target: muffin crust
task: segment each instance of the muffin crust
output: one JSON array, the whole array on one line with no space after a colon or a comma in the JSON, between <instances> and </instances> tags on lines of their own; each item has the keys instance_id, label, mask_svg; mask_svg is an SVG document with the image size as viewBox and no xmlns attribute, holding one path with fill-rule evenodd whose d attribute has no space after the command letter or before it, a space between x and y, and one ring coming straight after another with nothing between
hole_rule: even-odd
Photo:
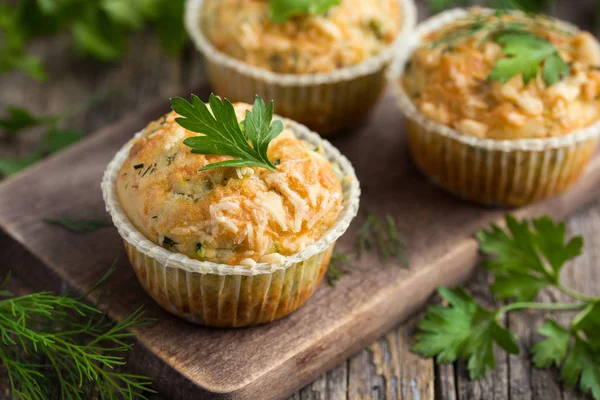
<instances>
[{"instance_id":1,"label":"muffin crust","mask_svg":"<svg viewBox=\"0 0 600 400\"><path fill-rule=\"evenodd\" d=\"M358 64L369 57L377 54L393 42L401 27L401 11L397 0L342 0L339 6L332 7L325 15L313 15L296 17L279 24L273 23L269 17L269 6L267 0L205 0L201 20L201 25L208 40L219 50L237 59L274 72L300 74L326 72Z\"/></svg>"},{"instance_id":2,"label":"muffin crust","mask_svg":"<svg viewBox=\"0 0 600 400\"><path fill-rule=\"evenodd\" d=\"M481 138L504 139L544 138L564 135L578 129L586 127L597 121L600 116L600 48L595 38L590 33L569 30L556 21L541 17L532 18L515 15L484 15L476 8L470 15L427 35L413 55L405 70L402 82L407 93L421 112L429 118L455 129L460 133ZM568 76L550 86L545 83L540 70L537 77L525 84L520 73L505 83L488 79L496 61L504 57L501 46L484 30L474 35L462 38L451 45L447 45L443 42L459 28L473 22L474 18L485 19L489 22L524 22L535 35L553 44L569 67Z\"/></svg>"},{"instance_id":3,"label":"muffin crust","mask_svg":"<svg viewBox=\"0 0 600 400\"><path fill-rule=\"evenodd\" d=\"M182 143L185 138L198 135L181 127L173 120L178 116L173 112L149 124L135 141L128 157L121 167L117 181L117 192L121 205L131 221L148 239L172 251L184 254L192 258L234 265L239 264L251 267L257 262L279 262L283 256L294 254L318 240L336 220L341 209L342 196L341 185L330 162L321 155L319 150L298 139L288 127L269 145L268 156L277 166L276 173L259 167L227 168L199 171L205 165L230 159L230 156L192 154L189 148ZM242 121L250 105L234 104L238 120Z\"/></svg>"}]
</instances>

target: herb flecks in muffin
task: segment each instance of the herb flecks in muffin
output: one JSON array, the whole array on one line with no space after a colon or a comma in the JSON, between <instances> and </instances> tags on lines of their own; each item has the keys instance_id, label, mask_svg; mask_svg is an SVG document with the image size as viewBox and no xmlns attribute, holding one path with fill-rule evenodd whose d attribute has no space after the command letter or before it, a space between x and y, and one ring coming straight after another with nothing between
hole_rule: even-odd
<instances>
[{"instance_id":1,"label":"herb flecks in muffin","mask_svg":"<svg viewBox=\"0 0 600 400\"><path fill-rule=\"evenodd\" d=\"M367 1L345 0L336 1L334 7L328 8L326 12L321 12L318 6L326 1L304 0L242 1L238 0L204 0L200 20L202 32L215 49L237 60L258 68L282 74L309 74L326 73L355 66L389 49L400 33L404 20L403 14L405 10L398 0L371 0ZM274 6L277 5L276 19L282 23L273 21Z\"/></svg>"},{"instance_id":2,"label":"herb flecks in muffin","mask_svg":"<svg viewBox=\"0 0 600 400\"><path fill-rule=\"evenodd\" d=\"M205 166L200 170L206 170L223 167L260 167L276 172L276 168L266 155L269 144L284 128L280 120L272 121L273 113L273 101L267 107L262 99L257 96L251 111L246 111L246 117L243 123L243 129L240 128L233 105L226 99L222 101L212 93L209 100L210 110L196 95L192 95L191 104L182 98L172 98L171 102L173 110L183 117L175 120L181 127L204 135L185 139L183 143L192 149L192 153L199 154L213 154L233 156L237 159L213 163Z\"/></svg>"},{"instance_id":3,"label":"herb flecks in muffin","mask_svg":"<svg viewBox=\"0 0 600 400\"><path fill-rule=\"evenodd\" d=\"M292 17L300 15L316 15L323 14L332 7L340 4L340 0L269 0L269 7L270 19L275 23L282 23Z\"/></svg>"},{"instance_id":4,"label":"herb flecks in muffin","mask_svg":"<svg viewBox=\"0 0 600 400\"><path fill-rule=\"evenodd\" d=\"M402 83L407 94L424 117L454 129L461 134L482 139L512 140L561 136L590 125L600 118L600 71L595 69L600 63L600 45L590 33L581 31L565 23L547 17L505 12L490 13L475 9L469 13L436 29L423 31L422 43L411 56L408 65L403 72Z\"/></svg>"},{"instance_id":5,"label":"herb flecks in muffin","mask_svg":"<svg viewBox=\"0 0 600 400\"><path fill-rule=\"evenodd\" d=\"M170 248L171 248L179 243L176 242L170 238L165 236L162 241L162 243L163 247Z\"/></svg>"}]
</instances>

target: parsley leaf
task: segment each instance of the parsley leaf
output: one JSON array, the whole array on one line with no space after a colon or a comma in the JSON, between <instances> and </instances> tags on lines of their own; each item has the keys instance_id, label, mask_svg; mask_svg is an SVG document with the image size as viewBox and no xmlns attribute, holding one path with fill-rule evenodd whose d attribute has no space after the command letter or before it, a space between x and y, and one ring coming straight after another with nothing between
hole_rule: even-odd
<instances>
[{"instance_id":1,"label":"parsley leaf","mask_svg":"<svg viewBox=\"0 0 600 400\"><path fill-rule=\"evenodd\" d=\"M560 377L569 387L575 387L578 382L581 390L585 392L590 391L596 400L600 398L600 351L578 335L573 333L580 329L575 322L571 327L571 331L565 329L550 319L537 331L547 337L535 345L532 349L534 365L538 368L547 368L553 365L561 368ZM599 309L592 305L581 313L585 315L584 319L592 315L596 323L600 320ZM596 333L600 328L598 323L595 327ZM591 321L588 321L587 325L588 329ZM587 339L594 339L588 335Z\"/></svg>"},{"instance_id":2,"label":"parsley leaf","mask_svg":"<svg viewBox=\"0 0 600 400\"><path fill-rule=\"evenodd\" d=\"M11 106L7 106L7 114L4 118L0 118L0 129L2 129L5 134L13 134L18 132L41 124L44 121L34 116L27 110L21 107Z\"/></svg>"},{"instance_id":3,"label":"parsley leaf","mask_svg":"<svg viewBox=\"0 0 600 400\"><path fill-rule=\"evenodd\" d=\"M40 151L35 151L31 154L20 158L0 159L0 174L5 177L8 177L15 174L25 168L37 162L42 159L43 155Z\"/></svg>"},{"instance_id":4,"label":"parsley leaf","mask_svg":"<svg viewBox=\"0 0 600 400\"><path fill-rule=\"evenodd\" d=\"M80 140L82 136L81 132L74 130L66 129L62 130L56 129L51 129L47 134L45 138L45 144L48 152L53 153L57 152Z\"/></svg>"},{"instance_id":5,"label":"parsley leaf","mask_svg":"<svg viewBox=\"0 0 600 400\"><path fill-rule=\"evenodd\" d=\"M570 332L565 329L552 320L548 320L538 330L538 332L547 338L534 345L532 349L533 358L533 362L536 368L549 368L554 364L560 367L568 350L570 344L571 338Z\"/></svg>"},{"instance_id":6,"label":"parsley leaf","mask_svg":"<svg viewBox=\"0 0 600 400\"><path fill-rule=\"evenodd\" d=\"M485 262L484 267L492 271L496 277L491 289L499 298L504 299L513 297L518 300L527 301L534 299L542 288L555 284L558 280L561 269L567 261L580 255L583 243L582 237L578 236L566 242L565 237L565 223L555 224L548 216L533 220L534 230L531 230L529 223L525 221L518 222L512 215L506 215L507 232L495 225L489 230L482 230L476 234L482 252L496 257Z\"/></svg>"},{"instance_id":7,"label":"parsley leaf","mask_svg":"<svg viewBox=\"0 0 600 400\"><path fill-rule=\"evenodd\" d=\"M590 304L572 320L572 330L582 332L586 337L590 345L597 350L600 351L600 302L597 301Z\"/></svg>"},{"instance_id":8,"label":"parsley leaf","mask_svg":"<svg viewBox=\"0 0 600 400\"><path fill-rule=\"evenodd\" d=\"M275 23L282 23L294 16L309 14L322 14L332 7L340 4L340 0L270 0L269 5L270 19Z\"/></svg>"},{"instance_id":9,"label":"parsley leaf","mask_svg":"<svg viewBox=\"0 0 600 400\"><path fill-rule=\"evenodd\" d=\"M508 313L523 310L580 311L566 328L551 320L547 320L537 331L545 337L531 348L533 366L537 368L548 368L554 365L560 369L561 380L570 387L578 385L582 392L590 392L596 400L600 400L600 297L592 297L569 288L560 281L560 271L566 262L580 254L583 242L581 236L566 240L564 223L556 223L547 217L520 222L508 214L506 218L506 230L492 224L491 230L483 230L476 235L483 253L496 255L485 264L496 277L492 289L498 296L524 298L525 301L510 302L494 310L485 309L477 303L461 288L453 290L443 288L438 291L449 305L432 305L419 324L420 332L415 336L416 340L413 351L425 356L435 356L438 363L467 360L471 378L475 379L484 375L487 369L494 367L494 343L509 353L515 353L519 351L514 334L500 325L500 317ZM549 286L578 301L562 303L529 301L542 288Z\"/></svg>"},{"instance_id":10,"label":"parsley leaf","mask_svg":"<svg viewBox=\"0 0 600 400\"><path fill-rule=\"evenodd\" d=\"M542 77L547 86L551 86L568 74L568 66L560 56L556 47L551 43L526 31L504 31L496 35L494 39L497 42L504 45L502 53L508 57L498 60L489 76L490 80L497 80L504 83L516 75L521 74L524 82L527 84L532 79L536 78L541 64L543 63Z\"/></svg>"},{"instance_id":11,"label":"parsley leaf","mask_svg":"<svg viewBox=\"0 0 600 400\"><path fill-rule=\"evenodd\" d=\"M207 165L201 169L203 170L225 167L257 166L275 171L277 167L267 158L267 149L269 144L283 129L283 124L278 120L272 122L273 110L273 101L266 108L263 100L257 96L251 111L247 111L244 123L239 125L233 105L226 99L222 101L212 93L209 100L210 109L194 94L191 103L182 98L171 98L172 109L184 118L176 118L176 122L184 128L204 135L185 139L183 143L192 149L192 153L229 155L238 159L234 159ZM239 126L243 125L243 131Z\"/></svg>"},{"instance_id":12,"label":"parsley leaf","mask_svg":"<svg viewBox=\"0 0 600 400\"><path fill-rule=\"evenodd\" d=\"M427 357L436 356L436 361L440 363L454 362L458 359L468 360L468 368L471 379L476 379L485 375L489 367L495 369L494 344L498 345L510 354L519 354L519 348L515 340L515 335L498 324L496 313L486 310L478 304L462 289L439 288L439 294L450 304L446 306L435 305L430 308L419 324L420 332L415 336L416 342L412 350L417 353Z\"/></svg>"},{"instance_id":13,"label":"parsley leaf","mask_svg":"<svg viewBox=\"0 0 600 400\"><path fill-rule=\"evenodd\" d=\"M594 399L600 399L600 352L596 351L590 347L588 343L576 337L574 345L562 366L560 375L562 380L569 386L574 387L579 380L579 388L585 392L591 392Z\"/></svg>"}]
</instances>

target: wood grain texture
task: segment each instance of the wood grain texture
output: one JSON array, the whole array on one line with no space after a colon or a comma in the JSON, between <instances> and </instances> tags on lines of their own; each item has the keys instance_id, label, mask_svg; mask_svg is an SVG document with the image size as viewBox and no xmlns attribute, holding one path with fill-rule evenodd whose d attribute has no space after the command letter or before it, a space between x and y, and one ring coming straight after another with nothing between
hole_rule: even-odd
<instances>
[{"instance_id":1,"label":"wood grain texture","mask_svg":"<svg viewBox=\"0 0 600 400\"><path fill-rule=\"evenodd\" d=\"M151 104L157 96L164 98L195 86L203 80L202 63L194 51L188 50L181 59L171 59L161 51L152 35L141 33L134 36L127 58L117 64L103 65L73 56L64 37L41 41L34 45L34 50L48 60L51 79L48 83L40 84L18 74L9 75L0 79L0 112L8 104L24 105L42 113L59 111L98 90L109 87L121 87L119 95L71 119L68 124L90 133L128 114L133 110ZM386 344L390 335L401 336L406 329L401 326L395 328L375 344L362 350L295 394L293 399L311 399L398 398L389 395L407 393L406 381L401 380L397 390L399 372L403 370L401 364L414 357L406 352L406 348L399 345L395 347ZM495 387L506 386L502 393L517 398L548 399L562 398L567 399L583 398L579 393L563 389L558 383L556 371L539 371L531 368L526 352L519 359L509 358L506 368L509 372L508 380L500 374L493 377ZM596 203L569 220L570 232L585 234L587 243L584 257L577 260L567 273L569 282L593 293L600 283L599 271L596 265L600 249L600 204ZM159 384L167 389L162 395L152 396L154 400L171 398L164 393L179 391L178 399L196 399L193 386L182 386L177 378L170 379L173 372L151 354L136 349L130 362L131 371L140 372L137 363L159 379ZM459 386L465 394L476 392L478 384L469 381L465 374L457 373L461 365L435 366L435 387L437 397L445 399L468 398L457 397ZM3 261L0 265L0 274L9 268L22 270L23 274L43 267L42 262L0 232L0 251ZM593 2L588 0L568 1L558 0L558 14L572 21L589 26L592 21ZM40 133L32 132L11 143L0 142L0 156L13 156L24 154L35 146ZM30 274L30 288L15 280L15 289L27 291L50 287L60 290L67 288L59 276L41 278ZM538 339L531 321L522 315L509 318L509 324L521 334L523 344L528 345ZM417 384L429 390L434 380L427 368L433 368L432 360L419 360ZM0 397L11 398L6 391L6 381L0 374ZM485 279L477 278L470 288L481 287ZM561 298L552 293L543 293L544 298L556 300ZM427 390L418 397L403 397L425 399L432 398ZM382 358L390 363L387 367L378 367ZM370 341L365 341L360 345L367 346ZM421 6L421 18L425 15ZM364 397L358 397L358 393L364 393Z\"/></svg>"}]
</instances>

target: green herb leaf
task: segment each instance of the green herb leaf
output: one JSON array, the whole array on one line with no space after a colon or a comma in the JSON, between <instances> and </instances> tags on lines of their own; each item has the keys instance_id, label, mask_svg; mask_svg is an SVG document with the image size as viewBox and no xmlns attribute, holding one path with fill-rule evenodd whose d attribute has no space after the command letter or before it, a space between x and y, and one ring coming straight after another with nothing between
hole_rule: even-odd
<instances>
[{"instance_id":1,"label":"green herb leaf","mask_svg":"<svg viewBox=\"0 0 600 400\"><path fill-rule=\"evenodd\" d=\"M258 166L275 172L276 168L267 156L267 149L269 144L283 129L282 121L276 120L271 123L273 114L273 101L266 107L260 96L256 98L252 111L247 111L244 123L244 132L240 129L233 105L226 99L222 101L212 93L209 100L210 110L197 96L193 95L191 104L182 98L172 98L171 102L173 110L183 117L174 120L184 128L204 135L185 139L183 143L192 149L192 153L229 155L237 159L210 164L202 168L203 170L226 167Z\"/></svg>"},{"instance_id":2,"label":"green herb leaf","mask_svg":"<svg viewBox=\"0 0 600 400\"><path fill-rule=\"evenodd\" d=\"M471 379L476 379L485 375L488 368L495 369L494 344L498 345L510 354L518 354L519 350L514 334L499 325L496 319L496 314L485 309L478 304L462 289L439 288L439 294L450 304L446 306L432 305L419 324L420 331L415 337L416 343L411 350L426 357L436 356L436 361L440 363L454 362L459 359L468 360L468 368Z\"/></svg>"},{"instance_id":3,"label":"green herb leaf","mask_svg":"<svg viewBox=\"0 0 600 400\"><path fill-rule=\"evenodd\" d=\"M562 366L560 375L562 380L569 386L575 387L579 381L579 388L584 392L590 392L595 399L600 399L600 353L589 346L589 344L576 337L574 345Z\"/></svg>"},{"instance_id":4,"label":"green herb leaf","mask_svg":"<svg viewBox=\"0 0 600 400\"><path fill-rule=\"evenodd\" d=\"M430 12L434 13L438 13L447 9L455 7L466 7L472 4L472 0L429 0L429 8Z\"/></svg>"},{"instance_id":5,"label":"green herb leaf","mask_svg":"<svg viewBox=\"0 0 600 400\"><path fill-rule=\"evenodd\" d=\"M568 351L571 340L571 333L552 320L549 320L537 330L538 332L547 338L534 345L532 349L533 358L533 362L536 368L550 368L553 364L560 367Z\"/></svg>"},{"instance_id":6,"label":"green herb leaf","mask_svg":"<svg viewBox=\"0 0 600 400\"><path fill-rule=\"evenodd\" d=\"M7 114L4 118L0 118L0 128L7 134L13 134L26 129L42 124L44 121L34 116L27 110L23 108L14 106L7 106Z\"/></svg>"},{"instance_id":7,"label":"green herb leaf","mask_svg":"<svg viewBox=\"0 0 600 400\"><path fill-rule=\"evenodd\" d=\"M534 299L542 288L554 284L559 278L560 271L567 261L578 256L581 252L583 241L582 237L576 237L567 242L565 238L565 223L555 224L549 217L543 217L533 221L534 231L527 221L518 222L514 217L507 215L506 219L507 231L494 225L488 230L481 231L476 235L482 252L496 257L485 262L484 267L492 271L495 276L495 282L491 289L496 295L503 299L514 297L518 300L527 301Z\"/></svg>"},{"instance_id":8,"label":"green herb leaf","mask_svg":"<svg viewBox=\"0 0 600 400\"><path fill-rule=\"evenodd\" d=\"M507 31L498 33L495 37L494 40L503 45L503 54L509 56L497 61L489 77L492 80L498 80L503 83L507 81L516 75L521 74L524 82L527 83L531 80L537 77L541 64L543 63L542 77L547 85L549 86L557 82L568 74L568 66L560 56L556 47L551 43L526 31Z\"/></svg>"},{"instance_id":9,"label":"green herb leaf","mask_svg":"<svg viewBox=\"0 0 600 400\"><path fill-rule=\"evenodd\" d=\"M275 23L283 23L288 19L295 16L311 14L316 15L325 13L330 8L340 4L340 0L270 0L269 3L270 18Z\"/></svg>"},{"instance_id":10,"label":"green herb leaf","mask_svg":"<svg viewBox=\"0 0 600 400\"><path fill-rule=\"evenodd\" d=\"M0 172L4 177L8 177L15 174L20 171L42 159L43 155L40 151L36 151L29 155L21 158L11 159L0 159Z\"/></svg>"},{"instance_id":11,"label":"green herb leaf","mask_svg":"<svg viewBox=\"0 0 600 400\"><path fill-rule=\"evenodd\" d=\"M85 52L103 61L111 61L120 57L123 53L125 46L125 36L123 30L118 27L115 23L104 14L90 10L80 19L74 22L71 28L76 45Z\"/></svg>"},{"instance_id":12,"label":"green herb leaf","mask_svg":"<svg viewBox=\"0 0 600 400\"><path fill-rule=\"evenodd\" d=\"M113 226L110 221L102 219L78 219L66 217L61 218L55 218L57 219L49 218L43 220L47 223L60 226L74 233L83 233L92 232L102 228Z\"/></svg>"},{"instance_id":13,"label":"green herb leaf","mask_svg":"<svg viewBox=\"0 0 600 400\"><path fill-rule=\"evenodd\" d=\"M154 24L158 38L165 49L169 52L174 55L178 54L189 40L183 20L184 10L184 2L180 0L173 1L171 0L162 0L160 6L160 17L155 19Z\"/></svg>"},{"instance_id":14,"label":"green herb leaf","mask_svg":"<svg viewBox=\"0 0 600 400\"><path fill-rule=\"evenodd\" d=\"M95 306L89 305L80 298L67 295L56 296L48 291L15 297L2 287L0 303L0 361L9 377L11 397L23 399L39 399L60 398L66 400L80 400L84 398L121 399L146 399L145 394L154 392L150 387L151 379L143 376L118 372L116 368L125 364L124 356L134 345L128 342L134 337L130 330L147 325L151 321L143 317L143 311L138 309L116 324L107 320L103 311ZM106 280L106 274L100 281Z\"/></svg>"},{"instance_id":15,"label":"green herb leaf","mask_svg":"<svg viewBox=\"0 0 600 400\"><path fill-rule=\"evenodd\" d=\"M596 350L600 351L600 301L596 301L590 303L586 308L573 319L572 324L572 331L579 331L583 333L587 339L588 343Z\"/></svg>"},{"instance_id":16,"label":"green herb leaf","mask_svg":"<svg viewBox=\"0 0 600 400\"><path fill-rule=\"evenodd\" d=\"M74 130L65 130L51 129L48 133L45 138L45 145L48 151L51 153L57 152L63 149L80 140L82 136L81 132Z\"/></svg>"},{"instance_id":17,"label":"green herb leaf","mask_svg":"<svg viewBox=\"0 0 600 400\"><path fill-rule=\"evenodd\" d=\"M337 283L343 276L346 271L351 270L355 270L359 268L353 264L353 260L356 256L353 254L335 250L330 260L328 268L326 274L326 278L330 286L335 287Z\"/></svg>"}]
</instances>

